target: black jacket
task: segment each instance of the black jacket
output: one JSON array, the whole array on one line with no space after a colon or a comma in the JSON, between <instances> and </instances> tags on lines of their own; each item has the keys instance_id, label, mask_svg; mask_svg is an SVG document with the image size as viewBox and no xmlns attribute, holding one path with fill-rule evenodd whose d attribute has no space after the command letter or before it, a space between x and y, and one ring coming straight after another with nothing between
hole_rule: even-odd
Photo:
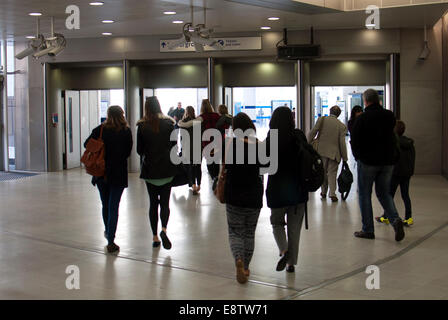
<instances>
[{"instance_id":1,"label":"black jacket","mask_svg":"<svg viewBox=\"0 0 448 320\"><path fill-rule=\"evenodd\" d=\"M415 160L415 151L414 142L412 139L405 136L399 137L400 155L399 159L396 165L395 164L393 175L403 177L409 177L414 174Z\"/></svg>"},{"instance_id":2,"label":"black jacket","mask_svg":"<svg viewBox=\"0 0 448 320\"><path fill-rule=\"evenodd\" d=\"M376 166L393 165L398 161L399 151L397 137L394 131L396 120L394 114L390 111L385 109L378 104L366 107L364 113L358 116L353 125L351 140L351 144L354 157L358 160L367 165Z\"/></svg>"},{"instance_id":3,"label":"black jacket","mask_svg":"<svg viewBox=\"0 0 448 320\"><path fill-rule=\"evenodd\" d=\"M118 132L112 129L104 128L102 137L105 147L106 180L108 184L121 187L128 187L128 175L127 160L131 153L133 143L131 130L127 128ZM83 147L86 147L90 138L98 139L100 135L101 125L93 129L91 135L86 140ZM95 186L97 178L93 177L92 182Z\"/></svg>"},{"instance_id":4,"label":"black jacket","mask_svg":"<svg viewBox=\"0 0 448 320\"><path fill-rule=\"evenodd\" d=\"M296 205L308 201L308 193L300 186L298 176L298 152L295 139L301 140L302 142L307 143L306 137L302 131L297 128L292 136L283 136L279 137L278 159L278 168L276 173L270 176L269 174L266 192L267 204L269 208L281 208ZM270 131L266 140L268 150L269 150L270 140Z\"/></svg>"},{"instance_id":5,"label":"black jacket","mask_svg":"<svg viewBox=\"0 0 448 320\"><path fill-rule=\"evenodd\" d=\"M236 144L233 143L233 164L226 164L225 166L227 170L225 189L225 199L226 203L235 206L247 208L263 208L263 185L262 176L260 176L260 165L258 159L258 148L259 142L255 143L256 157L256 164L249 164L249 158L248 154L249 150L249 146L247 142L244 142L244 164L236 164ZM232 141L235 142L235 137Z\"/></svg>"},{"instance_id":6,"label":"black jacket","mask_svg":"<svg viewBox=\"0 0 448 320\"><path fill-rule=\"evenodd\" d=\"M170 155L171 149L176 145L176 141L170 141L170 137L171 133L174 129L174 119L164 117L160 119L158 133L153 132L147 122L138 122L137 139L137 153L144 158L143 159L140 178L145 179L158 179L172 177L176 175L176 166L171 162Z\"/></svg>"}]
</instances>

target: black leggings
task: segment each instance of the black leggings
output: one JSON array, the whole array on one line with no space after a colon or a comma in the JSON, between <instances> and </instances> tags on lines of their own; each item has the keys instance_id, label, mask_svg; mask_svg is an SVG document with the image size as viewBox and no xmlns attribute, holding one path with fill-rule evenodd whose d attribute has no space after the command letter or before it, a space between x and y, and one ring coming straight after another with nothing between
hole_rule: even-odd
<instances>
[{"instance_id":1,"label":"black leggings","mask_svg":"<svg viewBox=\"0 0 448 320\"><path fill-rule=\"evenodd\" d=\"M189 186L196 185L200 186L201 184L201 179L202 175L201 168L201 164L189 164L188 166Z\"/></svg>"},{"instance_id":2,"label":"black leggings","mask_svg":"<svg viewBox=\"0 0 448 320\"><path fill-rule=\"evenodd\" d=\"M162 228L167 228L168 221L170 215L169 202L171 190L171 182L161 186L156 186L147 182L146 184L150 200L149 215L150 222L153 233L153 235L157 235L158 223L158 208L160 204L160 215L162 226Z\"/></svg>"}]
</instances>

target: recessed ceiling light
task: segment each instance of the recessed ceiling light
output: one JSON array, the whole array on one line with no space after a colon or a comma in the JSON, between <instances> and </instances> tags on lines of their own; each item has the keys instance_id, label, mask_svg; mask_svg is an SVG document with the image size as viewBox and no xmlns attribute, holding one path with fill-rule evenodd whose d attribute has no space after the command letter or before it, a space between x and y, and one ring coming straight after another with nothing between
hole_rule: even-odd
<instances>
[{"instance_id":1,"label":"recessed ceiling light","mask_svg":"<svg viewBox=\"0 0 448 320\"><path fill-rule=\"evenodd\" d=\"M98 1L94 1L96 2L90 2L89 4L92 6L100 6L104 5L104 2Z\"/></svg>"},{"instance_id":2,"label":"recessed ceiling light","mask_svg":"<svg viewBox=\"0 0 448 320\"><path fill-rule=\"evenodd\" d=\"M103 32L102 35L106 36L110 36L113 34L109 32Z\"/></svg>"},{"instance_id":3,"label":"recessed ceiling light","mask_svg":"<svg viewBox=\"0 0 448 320\"><path fill-rule=\"evenodd\" d=\"M185 22L180 20L176 20L171 23L177 24L181 24Z\"/></svg>"},{"instance_id":4,"label":"recessed ceiling light","mask_svg":"<svg viewBox=\"0 0 448 320\"><path fill-rule=\"evenodd\" d=\"M174 11L167 11L163 12L165 15L174 15L177 13Z\"/></svg>"},{"instance_id":5,"label":"recessed ceiling light","mask_svg":"<svg viewBox=\"0 0 448 320\"><path fill-rule=\"evenodd\" d=\"M28 14L31 16L42 16L42 13L37 12L33 12Z\"/></svg>"},{"instance_id":6,"label":"recessed ceiling light","mask_svg":"<svg viewBox=\"0 0 448 320\"><path fill-rule=\"evenodd\" d=\"M280 19L281 18L275 17L269 17L268 20L272 21L276 21Z\"/></svg>"},{"instance_id":7,"label":"recessed ceiling light","mask_svg":"<svg viewBox=\"0 0 448 320\"><path fill-rule=\"evenodd\" d=\"M103 20L102 23L109 24L116 22L113 20Z\"/></svg>"},{"instance_id":8,"label":"recessed ceiling light","mask_svg":"<svg viewBox=\"0 0 448 320\"><path fill-rule=\"evenodd\" d=\"M268 26L264 26L259 29L265 30L269 30L272 28Z\"/></svg>"},{"instance_id":9,"label":"recessed ceiling light","mask_svg":"<svg viewBox=\"0 0 448 320\"><path fill-rule=\"evenodd\" d=\"M26 36L27 39L34 39L37 37L33 36Z\"/></svg>"}]
</instances>

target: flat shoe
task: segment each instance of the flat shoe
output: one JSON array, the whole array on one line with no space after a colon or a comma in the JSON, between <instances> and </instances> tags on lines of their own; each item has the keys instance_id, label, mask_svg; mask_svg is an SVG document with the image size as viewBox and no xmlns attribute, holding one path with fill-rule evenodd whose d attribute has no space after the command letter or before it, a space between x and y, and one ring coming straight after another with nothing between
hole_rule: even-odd
<instances>
[{"instance_id":1,"label":"flat shoe","mask_svg":"<svg viewBox=\"0 0 448 320\"><path fill-rule=\"evenodd\" d=\"M162 239L162 243L164 248L167 250L171 249L172 245L169 239L164 231L162 231L161 230L160 235Z\"/></svg>"},{"instance_id":2,"label":"flat shoe","mask_svg":"<svg viewBox=\"0 0 448 320\"><path fill-rule=\"evenodd\" d=\"M157 248L160 247L161 242L159 241L153 241L152 246L153 248Z\"/></svg>"},{"instance_id":3,"label":"flat shoe","mask_svg":"<svg viewBox=\"0 0 448 320\"><path fill-rule=\"evenodd\" d=\"M285 253L279 261L276 268L276 271L283 271L286 267L287 261L289 257L289 253L287 252L285 252Z\"/></svg>"},{"instance_id":4,"label":"flat shoe","mask_svg":"<svg viewBox=\"0 0 448 320\"><path fill-rule=\"evenodd\" d=\"M246 283L248 280L246 275L245 273L243 260L239 259L236 261L236 277L238 282L242 284Z\"/></svg>"}]
</instances>

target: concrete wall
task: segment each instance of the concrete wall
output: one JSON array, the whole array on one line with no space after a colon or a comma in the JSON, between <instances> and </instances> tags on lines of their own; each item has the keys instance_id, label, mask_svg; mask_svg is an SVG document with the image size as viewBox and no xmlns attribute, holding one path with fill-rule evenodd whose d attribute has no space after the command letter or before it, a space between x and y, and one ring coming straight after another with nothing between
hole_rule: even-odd
<instances>
[{"instance_id":1,"label":"concrete wall","mask_svg":"<svg viewBox=\"0 0 448 320\"><path fill-rule=\"evenodd\" d=\"M401 30L400 51L401 105L400 116L407 126L407 135L415 140L416 154L416 174L440 174L442 170L441 164L442 154L442 60L442 24L440 20L428 34L429 46L432 52L426 61L420 63L417 59L423 47L423 30Z\"/></svg>"},{"instance_id":2,"label":"concrete wall","mask_svg":"<svg viewBox=\"0 0 448 320\"><path fill-rule=\"evenodd\" d=\"M448 179L448 15L445 15L442 20L442 49L443 67L442 71L443 75L443 92L442 99L443 97L442 114L442 170L442 174Z\"/></svg>"}]
</instances>

